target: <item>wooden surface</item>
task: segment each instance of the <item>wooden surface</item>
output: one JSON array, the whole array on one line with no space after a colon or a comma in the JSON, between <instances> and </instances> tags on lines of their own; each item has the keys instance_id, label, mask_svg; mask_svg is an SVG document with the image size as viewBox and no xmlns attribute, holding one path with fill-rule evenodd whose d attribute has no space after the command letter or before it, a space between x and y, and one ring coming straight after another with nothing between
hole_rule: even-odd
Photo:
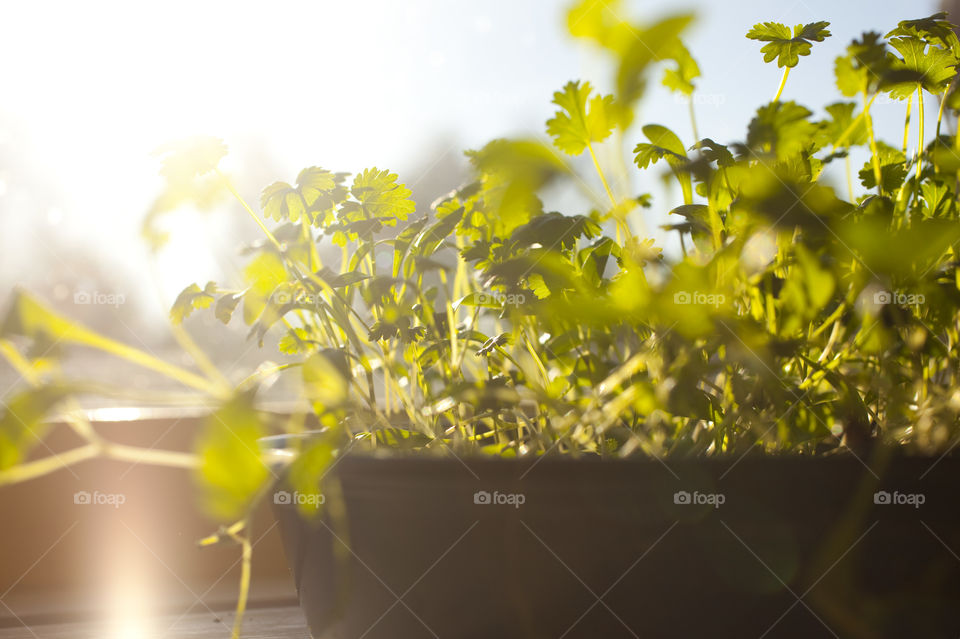
<instances>
[{"instance_id":1,"label":"wooden surface","mask_svg":"<svg viewBox=\"0 0 960 639\"><path fill-rule=\"evenodd\" d=\"M0 639L230 639L234 614L226 612L202 612L183 616L175 615L146 619L135 619L113 622L82 622L49 624L37 623L26 626L0 628ZM303 614L297 606L254 609L247 611L242 635L244 639L310 639Z\"/></svg>"}]
</instances>

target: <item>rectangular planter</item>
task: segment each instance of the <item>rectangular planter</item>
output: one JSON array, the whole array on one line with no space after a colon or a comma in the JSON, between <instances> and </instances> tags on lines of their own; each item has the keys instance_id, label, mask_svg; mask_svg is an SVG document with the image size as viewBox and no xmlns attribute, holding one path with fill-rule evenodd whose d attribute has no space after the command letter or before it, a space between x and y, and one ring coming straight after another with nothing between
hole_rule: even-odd
<instances>
[{"instance_id":1,"label":"rectangular planter","mask_svg":"<svg viewBox=\"0 0 960 639\"><path fill-rule=\"evenodd\" d=\"M613 461L555 458L521 460L346 456L337 463L324 487L326 504L318 518L304 517L292 502L274 505L301 603L315 637L338 636L357 638L483 637L605 638L616 637L958 637L960 631L960 511L957 493L960 466L956 459L908 458L882 451L869 460L846 456Z\"/></svg>"}]
</instances>

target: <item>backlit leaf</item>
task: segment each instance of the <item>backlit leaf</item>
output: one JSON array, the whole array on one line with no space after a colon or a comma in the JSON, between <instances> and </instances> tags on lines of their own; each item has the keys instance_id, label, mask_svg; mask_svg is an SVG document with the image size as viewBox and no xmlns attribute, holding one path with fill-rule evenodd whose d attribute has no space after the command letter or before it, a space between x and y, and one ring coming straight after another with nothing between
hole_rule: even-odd
<instances>
[{"instance_id":1,"label":"backlit leaf","mask_svg":"<svg viewBox=\"0 0 960 639\"><path fill-rule=\"evenodd\" d=\"M397 182L397 174L374 167L363 171L355 177L350 193L355 197L366 212L368 216L378 218L395 218L404 221L415 209L415 203L410 199L411 191L405 186Z\"/></svg>"},{"instance_id":2,"label":"backlit leaf","mask_svg":"<svg viewBox=\"0 0 960 639\"><path fill-rule=\"evenodd\" d=\"M795 25L792 36L790 29L784 24L772 22L758 23L746 34L746 38L767 42L761 49L764 56L764 61L768 63L776 59L778 67L794 67L798 64L800 56L806 56L810 54L812 42L820 42L832 34L825 28L831 23L823 21L804 25Z\"/></svg>"},{"instance_id":3,"label":"backlit leaf","mask_svg":"<svg viewBox=\"0 0 960 639\"><path fill-rule=\"evenodd\" d=\"M196 449L201 461L196 475L200 488L201 501L205 509L212 517L225 522L232 522L242 517L252 505L254 497L263 489L270 478L270 474L260 455L258 439L266 435L266 430L249 394L242 394L234 397L208 417L196 444Z\"/></svg>"},{"instance_id":4,"label":"backlit leaf","mask_svg":"<svg viewBox=\"0 0 960 639\"><path fill-rule=\"evenodd\" d=\"M24 391L4 400L0 421L0 470L4 470L24 460L31 449L42 442L49 427L45 420L66 396L64 388L46 386Z\"/></svg>"},{"instance_id":5,"label":"backlit leaf","mask_svg":"<svg viewBox=\"0 0 960 639\"><path fill-rule=\"evenodd\" d=\"M170 317L172 322L176 324L181 324L185 318L191 314L193 310L211 307L218 291L216 284L210 280L202 290L196 283L188 286L179 294L170 311Z\"/></svg>"},{"instance_id":6,"label":"backlit leaf","mask_svg":"<svg viewBox=\"0 0 960 639\"><path fill-rule=\"evenodd\" d=\"M570 81L566 84L562 90L554 93L553 102L560 108L547 123L547 132L552 137L557 148L570 155L578 155L584 151L588 144L605 140L612 132L616 124L612 114L613 96L590 96L592 90L589 82Z\"/></svg>"},{"instance_id":7,"label":"backlit leaf","mask_svg":"<svg viewBox=\"0 0 960 639\"><path fill-rule=\"evenodd\" d=\"M157 149L156 153L163 156L160 173L169 179L175 181L181 181L188 180L215 170L219 162L227 154L227 146L218 138L206 136L196 136L163 145Z\"/></svg>"}]
</instances>

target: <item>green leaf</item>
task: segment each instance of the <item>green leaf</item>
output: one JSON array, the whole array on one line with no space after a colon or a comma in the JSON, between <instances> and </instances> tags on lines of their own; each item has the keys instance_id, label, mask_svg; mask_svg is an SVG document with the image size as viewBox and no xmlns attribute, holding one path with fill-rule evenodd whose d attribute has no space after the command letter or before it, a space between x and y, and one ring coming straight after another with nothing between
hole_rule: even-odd
<instances>
[{"instance_id":1,"label":"green leaf","mask_svg":"<svg viewBox=\"0 0 960 639\"><path fill-rule=\"evenodd\" d=\"M620 260L621 254L621 246L608 237L604 236L598 239L589 246L581 250L577 255L577 259L586 280L595 287L599 287L604 283L603 276L610 257Z\"/></svg>"},{"instance_id":2,"label":"green leaf","mask_svg":"<svg viewBox=\"0 0 960 639\"><path fill-rule=\"evenodd\" d=\"M733 154L729 151L728 147L722 144L716 142L710 138L704 138L691 148L691 150L695 149L699 150L708 161L717 163L718 167L725 167L732 166L735 162Z\"/></svg>"},{"instance_id":3,"label":"green leaf","mask_svg":"<svg viewBox=\"0 0 960 639\"><path fill-rule=\"evenodd\" d=\"M312 436L303 449L298 452L287 473L285 479L290 488L304 495L311 495L322 489L322 480L333 463L339 448L338 436L340 428L331 428L318 435ZM321 511L318 503L304 500L297 504L300 515L309 518L318 516Z\"/></svg>"},{"instance_id":4,"label":"green leaf","mask_svg":"<svg viewBox=\"0 0 960 639\"><path fill-rule=\"evenodd\" d=\"M371 277L357 270L351 270L339 274L325 267L323 267L315 273L319 277L332 288L336 289L348 287Z\"/></svg>"},{"instance_id":5,"label":"green leaf","mask_svg":"<svg viewBox=\"0 0 960 639\"><path fill-rule=\"evenodd\" d=\"M787 312L782 324L782 334L789 335L801 329L804 324L815 318L818 314L831 300L836 287L836 282L831 272L821 265L821 259L802 244L797 244L794 251L795 265L787 278L781 297Z\"/></svg>"},{"instance_id":6,"label":"green leaf","mask_svg":"<svg viewBox=\"0 0 960 639\"><path fill-rule=\"evenodd\" d=\"M477 357L488 356L495 353L498 347L509 344L510 340L510 335L507 333L502 333L488 338L476 352Z\"/></svg>"},{"instance_id":7,"label":"green leaf","mask_svg":"<svg viewBox=\"0 0 960 639\"><path fill-rule=\"evenodd\" d=\"M216 302L215 309L215 315L218 320L225 324L229 322L239 303L243 298L243 293L229 293L224 295Z\"/></svg>"},{"instance_id":8,"label":"green leaf","mask_svg":"<svg viewBox=\"0 0 960 639\"><path fill-rule=\"evenodd\" d=\"M878 32L864 32L859 40L855 39L847 46L846 55L837 57L835 61L835 73L837 87L844 96L849 97L856 96L882 84L890 71L891 59L887 51L886 45Z\"/></svg>"},{"instance_id":9,"label":"green leaf","mask_svg":"<svg viewBox=\"0 0 960 639\"><path fill-rule=\"evenodd\" d=\"M916 38L898 37L890 40L890 44L902 57L896 70L904 71L913 76L911 81L897 83L888 90L893 98L904 99L910 96L916 89L917 83L927 91L936 94L941 94L956 74L954 67L957 61L952 53L937 46L929 46L924 42Z\"/></svg>"},{"instance_id":10,"label":"green leaf","mask_svg":"<svg viewBox=\"0 0 960 639\"><path fill-rule=\"evenodd\" d=\"M283 263L279 257L273 253L264 252L257 255L244 269L244 279L249 286L243 295L244 301L244 322L250 326L262 313L271 294L282 284L286 283L289 278Z\"/></svg>"},{"instance_id":11,"label":"green leaf","mask_svg":"<svg viewBox=\"0 0 960 639\"><path fill-rule=\"evenodd\" d=\"M224 522L232 522L241 518L251 507L254 499L270 479L270 473L260 457L258 440L267 433L254 406L251 394L242 394L234 397L207 418L204 428L196 444L196 449L201 461L196 474L202 503L206 511L213 517Z\"/></svg>"},{"instance_id":12,"label":"green leaf","mask_svg":"<svg viewBox=\"0 0 960 639\"><path fill-rule=\"evenodd\" d=\"M292 222L298 222L306 209L304 201L299 191L287 183L278 181L264 188L260 197L260 203L266 217L278 221L288 220Z\"/></svg>"},{"instance_id":13,"label":"green leaf","mask_svg":"<svg viewBox=\"0 0 960 639\"><path fill-rule=\"evenodd\" d=\"M601 234L602 230L600 226L583 215L567 216L557 212L551 212L537 217L526 224L516 228L509 239L518 246L527 247L537 244L549 250L566 249L572 248L579 237L593 238Z\"/></svg>"},{"instance_id":14,"label":"green leaf","mask_svg":"<svg viewBox=\"0 0 960 639\"><path fill-rule=\"evenodd\" d=\"M838 102L826 106L825 109L831 117L826 123L823 132L829 144L835 144L840 141L839 148L845 148L867 144L868 140L865 118L860 118L856 125L854 125L856 104L852 102ZM840 137L846 135L841 142Z\"/></svg>"},{"instance_id":15,"label":"green leaf","mask_svg":"<svg viewBox=\"0 0 960 639\"><path fill-rule=\"evenodd\" d=\"M900 188L907 175L906 158L902 151L894 148L879 140L877 146L879 163L881 168L882 192L893 192ZM867 160L863 167L858 173L861 183L868 189L876 188L876 180L871 159Z\"/></svg>"},{"instance_id":16,"label":"green leaf","mask_svg":"<svg viewBox=\"0 0 960 639\"><path fill-rule=\"evenodd\" d=\"M573 37L589 39L615 53L622 55L629 47L635 39L634 27L620 18L624 11L621 0L606 0L602 3L595 0L583 0L569 9L567 16L567 24L568 30Z\"/></svg>"},{"instance_id":17,"label":"green leaf","mask_svg":"<svg viewBox=\"0 0 960 639\"><path fill-rule=\"evenodd\" d=\"M3 402L3 411L0 417L0 470L5 470L23 461L32 448L43 441L50 425L44 420L68 394L62 387L49 387L45 386L24 391Z\"/></svg>"},{"instance_id":18,"label":"green leaf","mask_svg":"<svg viewBox=\"0 0 960 639\"><path fill-rule=\"evenodd\" d=\"M160 173L172 181L179 182L190 180L197 176L216 170L218 163L227 154L227 146L218 138L206 136L197 136L166 144L158 148L155 153L163 156Z\"/></svg>"},{"instance_id":19,"label":"green leaf","mask_svg":"<svg viewBox=\"0 0 960 639\"><path fill-rule=\"evenodd\" d=\"M802 25L795 25L792 37L789 27L780 23L770 22L758 23L746 34L746 38L767 42L760 50L764 55L764 61L768 63L776 59L778 67L794 67L798 64L800 56L806 56L810 54L812 42L820 42L832 34L825 28L831 23L823 21Z\"/></svg>"},{"instance_id":20,"label":"green leaf","mask_svg":"<svg viewBox=\"0 0 960 639\"><path fill-rule=\"evenodd\" d=\"M538 190L559 177L570 174L561 157L550 145L532 140L518 140L496 139L485 145L482 149L465 153L478 174L480 191L463 203L471 208L469 216L465 215L461 228L467 227L474 230L475 239L507 236L515 228L542 212L542 204L537 194Z\"/></svg>"},{"instance_id":21,"label":"green leaf","mask_svg":"<svg viewBox=\"0 0 960 639\"><path fill-rule=\"evenodd\" d=\"M647 27L627 25L630 37L619 54L619 64L616 76L616 92L617 121L624 129L632 123L633 115L632 105L643 95L646 85L646 75L654 63L670 60L676 61L678 65L677 74L668 81L682 81L684 70L691 81L694 76L688 60L684 60L684 52L680 38L681 33L692 23L694 16L690 14L680 14L665 18Z\"/></svg>"},{"instance_id":22,"label":"green leaf","mask_svg":"<svg viewBox=\"0 0 960 639\"><path fill-rule=\"evenodd\" d=\"M635 157L635 162L639 168L644 169L661 159L666 160L683 190L684 203L691 203L693 193L691 176L687 168L688 158L683 144L677 136L669 129L663 126L655 124L648 124L641 129L650 142L648 143L638 143L634 149Z\"/></svg>"},{"instance_id":23,"label":"green leaf","mask_svg":"<svg viewBox=\"0 0 960 639\"><path fill-rule=\"evenodd\" d=\"M684 146L678 137L669 128L656 124L649 124L642 128L644 135L649 139L651 143L638 143L634 150L635 155L635 162L639 168L644 169L661 159L666 159L673 166L683 166L687 160L686 152Z\"/></svg>"},{"instance_id":24,"label":"green leaf","mask_svg":"<svg viewBox=\"0 0 960 639\"><path fill-rule=\"evenodd\" d=\"M831 188L786 174L760 162L741 177L740 196L734 204L735 211L752 212L765 224L772 224L776 227L792 231L798 226L811 238L824 235L832 221L849 214L855 207L838 198L835 191Z\"/></svg>"},{"instance_id":25,"label":"green leaf","mask_svg":"<svg viewBox=\"0 0 960 639\"><path fill-rule=\"evenodd\" d=\"M670 215L680 215L688 221L690 233L698 250L702 253L709 254L713 251L713 232L711 226L711 218L708 206L701 204L680 205L670 211Z\"/></svg>"},{"instance_id":26,"label":"green leaf","mask_svg":"<svg viewBox=\"0 0 960 639\"><path fill-rule=\"evenodd\" d=\"M879 215L866 215L859 219L846 218L838 226L838 234L842 243L839 247L853 252L871 274L888 275L893 279L914 277L925 274L948 249L960 242L960 227L955 220L935 219L920 220L908 228L892 230L889 225L889 220Z\"/></svg>"},{"instance_id":27,"label":"green leaf","mask_svg":"<svg viewBox=\"0 0 960 639\"><path fill-rule=\"evenodd\" d=\"M496 296L484 293L470 293L453 302L453 306L454 310L462 306L479 307L497 309L502 307Z\"/></svg>"},{"instance_id":28,"label":"green leaf","mask_svg":"<svg viewBox=\"0 0 960 639\"><path fill-rule=\"evenodd\" d=\"M902 21L898 23L898 27L887 33L885 37L902 36L918 38L925 40L931 44L938 45L950 50L956 55L960 55L960 41L955 31L955 26L945 19L947 14L942 11L925 18Z\"/></svg>"},{"instance_id":29,"label":"green leaf","mask_svg":"<svg viewBox=\"0 0 960 639\"><path fill-rule=\"evenodd\" d=\"M777 101L761 106L748 126L747 145L758 156L772 151L780 161L785 161L804 151L811 152L815 149L818 126L808 119L812 114L808 109L792 101L783 102Z\"/></svg>"},{"instance_id":30,"label":"green leaf","mask_svg":"<svg viewBox=\"0 0 960 639\"><path fill-rule=\"evenodd\" d=\"M334 349L324 349L311 355L304 361L301 369L303 386L306 395L318 413L338 408L347 401L349 389L350 372L346 357L341 351Z\"/></svg>"},{"instance_id":31,"label":"green leaf","mask_svg":"<svg viewBox=\"0 0 960 639\"><path fill-rule=\"evenodd\" d=\"M198 284L194 283L185 288L177 297L170 311L170 317L172 322L178 325L196 309L201 309L210 307L213 303L218 290L216 284L210 280L202 290Z\"/></svg>"},{"instance_id":32,"label":"green leaf","mask_svg":"<svg viewBox=\"0 0 960 639\"><path fill-rule=\"evenodd\" d=\"M298 190L302 196L307 206L313 206L321 195L327 194L337 186L336 176L331 172L319 167L310 167L302 170L297 178Z\"/></svg>"},{"instance_id":33,"label":"green leaf","mask_svg":"<svg viewBox=\"0 0 960 639\"><path fill-rule=\"evenodd\" d=\"M563 90L554 93L553 103L560 107L553 117L547 121L547 132L552 137L557 148L570 155L580 155L590 143L604 141L612 132L616 125L612 113L613 95L589 97L592 90L589 82L585 82L581 86L579 81L571 81L564 86Z\"/></svg>"},{"instance_id":34,"label":"green leaf","mask_svg":"<svg viewBox=\"0 0 960 639\"><path fill-rule=\"evenodd\" d=\"M278 350L283 353L291 355L310 351L314 349L316 344L315 340L311 339L310 333L304 328L296 327L287 331L281 338L278 343Z\"/></svg>"},{"instance_id":35,"label":"green leaf","mask_svg":"<svg viewBox=\"0 0 960 639\"><path fill-rule=\"evenodd\" d=\"M416 205L410 198L411 192L406 186L397 183L398 175L387 170L379 170L375 167L363 171L355 177L350 193L356 198L369 217L380 218L394 218L405 221L409 214L414 212Z\"/></svg>"},{"instance_id":36,"label":"green leaf","mask_svg":"<svg viewBox=\"0 0 960 639\"><path fill-rule=\"evenodd\" d=\"M951 186L943 181L934 179L922 182L921 190L924 206L924 213L926 217L940 217L952 213L955 209L956 203Z\"/></svg>"},{"instance_id":37,"label":"green leaf","mask_svg":"<svg viewBox=\"0 0 960 639\"><path fill-rule=\"evenodd\" d=\"M334 190L342 190L338 185L342 175L333 173L319 167L310 167L302 170L298 176L296 188L285 182L279 181L268 186L261 192L260 203L266 217L278 221L298 222L305 213L329 209L334 205L344 199L345 194L334 195ZM319 221L311 219L312 224Z\"/></svg>"},{"instance_id":38,"label":"green leaf","mask_svg":"<svg viewBox=\"0 0 960 639\"><path fill-rule=\"evenodd\" d=\"M700 70L698 65L687 49L678 38L668 50L665 56L677 63L675 68L666 68L664 72L663 85L674 91L690 96L695 88L693 80L700 76Z\"/></svg>"}]
</instances>

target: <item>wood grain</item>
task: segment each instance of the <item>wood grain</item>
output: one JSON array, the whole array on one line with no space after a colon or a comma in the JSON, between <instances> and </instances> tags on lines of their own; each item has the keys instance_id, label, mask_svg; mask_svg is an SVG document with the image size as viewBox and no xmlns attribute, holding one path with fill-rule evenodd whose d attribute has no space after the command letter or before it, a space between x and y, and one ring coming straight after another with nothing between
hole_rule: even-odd
<instances>
[{"instance_id":1,"label":"wood grain","mask_svg":"<svg viewBox=\"0 0 960 639\"><path fill-rule=\"evenodd\" d=\"M181 616L168 616L139 620L123 629L104 622L94 622L62 623L0 628L0 639L126 639L130 638L143 639L230 639L233 614L225 612L215 614L204 612ZM245 618L243 634L244 639L311 639L303 614L297 606L249 610Z\"/></svg>"}]
</instances>

